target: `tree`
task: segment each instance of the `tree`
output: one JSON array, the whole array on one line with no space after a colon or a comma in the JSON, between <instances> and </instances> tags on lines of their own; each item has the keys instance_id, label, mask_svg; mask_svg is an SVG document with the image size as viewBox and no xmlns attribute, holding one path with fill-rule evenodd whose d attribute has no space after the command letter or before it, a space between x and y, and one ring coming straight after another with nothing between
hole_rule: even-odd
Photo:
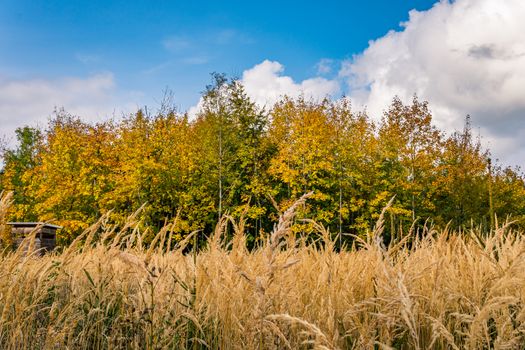
<instances>
[{"instance_id":1,"label":"tree","mask_svg":"<svg viewBox=\"0 0 525 350\"><path fill-rule=\"evenodd\" d=\"M244 214L249 218L246 229L261 229L261 218L267 211L268 204L266 199L267 189L267 183L265 179L269 150L266 138L268 119L267 115L254 104L247 96L242 85L236 80L229 81L222 75L213 75L214 81L212 85L208 86L203 98L203 104L194 126L199 144L199 175L193 180L199 190L196 194L202 197L201 202L212 203L211 213L217 213L208 222L212 225L226 211L235 216L241 215L248 206L248 211Z\"/></svg>"},{"instance_id":2,"label":"tree","mask_svg":"<svg viewBox=\"0 0 525 350\"><path fill-rule=\"evenodd\" d=\"M488 174L487 163L488 153L482 150L480 141L473 138L471 130L470 117L466 116L465 129L461 132L455 132L445 140L443 151L439 166L440 175L434 185L436 197L435 202L438 209L434 216L440 223L445 224L450 221L457 227L470 224L471 220L481 221L487 217L489 200L487 184L488 180Z\"/></svg>"},{"instance_id":3,"label":"tree","mask_svg":"<svg viewBox=\"0 0 525 350\"><path fill-rule=\"evenodd\" d=\"M112 170L112 160L108 155L115 137L111 123L103 123L92 125L82 122L79 118L59 110L56 115L49 123L39 155L40 162L34 170L36 177L33 188L38 203L35 207L35 213L39 219L44 221L55 220L66 228L62 232L62 236L66 241L75 237L78 233L103 214L102 199L104 195L111 187L109 174Z\"/></svg>"},{"instance_id":4,"label":"tree","mask_svg":"<svg viewBox=\"0 0 525 350\"><path fill-rule=\"evenodd\" d=\"M35 128L26 126L15 130L18 146L13 150L8 149L4 151L4 166L2 178L2 186L5 190L14 192L13 199L15 204L12 216L12 220L24 220L31 221L36 220L37 216L35 208L38 202L35 192L32 188L35 180L35 168L40 164L41 149L43 140L41 131Z\"/></svg>"},{"instance_id":5,"label":"tree","mask_svg":"<svg viewBox=\"0 0 525 350\"><path fill-rule=\"evenodd\" d=\"M349 99L343 99L331 103L328 109L329 119L335 130L334 141L334 168L337 174L333 181L337 183L337 193L332 194L333 198L338 198L337 207L330 209L339 214L337 225L331 224L340 237L344 233L363 234L372 227L373 216L377 214L378 206L386 204L381 201L373 200L381 197L380 174L377 167L380 160L380 155L377 138L375 134L375 126L365 113L352 113Z\"/></svg>"},{"instance_id":6,"label":"tree","mask_svg":"<svg viewBox=\"0 0 525 350\"><path fill-rule=\"evenodd\" d=\"M500 221L500 223L508 218L515 221L518 225L525 226L525 183L523 174L519 174L519 169L513 169L509 167L502 168L498 166L491 177L493 182L494 204L494 214Z\"/></svg>"},{"instance_id":7,"label":"tree","mask_svg":"<svg viewBox=\"0 0 525 350\"><path fill-rule=\"evenodd\" d=\"M389 193L389 196L396 195L396 203L391 210L405 219L409 225L418 218L425 219L432 216L436 208L433 204L432 189L429 185L433 183L438 175L436 167L440 156L442 141L441 133L432 125L432 116L428 108L428 102L421 102L414 96L411 105L404 105L397 96L384 116L379 129L379 140L383 154L383 161L384 181L389 184L386 189Z\"/></svg>"},{"instance_id":8,"label":"tree","mask_svg":"<svg viewBox=\"0 0 525 350\"><path fill-rule=\"evenodd\" d=\"M247 95L241 82L214 73L212 82L203 93L200 110L195 119L177 112L169 95L154 114L144 108L118 121L111 120L103 123L88 123L60 109L44 131L27 127L17 130L18 147L3 153L4 165L1 188L14 191L14 204L10 220L56 220L65 227L62 238L71 239L101 215L111 211L110 220L121 224L130 213L143 206L140 229L153 232L177 217L175 231L179 238L195 230L210 232L222 214L245 219L245 231L252 241L270 228L277 212L308 191L315 195L301 208L295 230L308 233L313 226L300 220L306 218L316 220L338 236L341 247L346 233L361 235L371 230L386 203L395 195L395 201L388 211L385 233L387 237L407 228L417 219L420 226L428 218L441 227L451 222L454 228L477 224L490 229L496 216L501 220L511 213L519 225L525 225L524 175L517 169L503 168L496 163L489 167L489 154L473 136L468 117L464 130L446 137L432 125L432 115L427 103L415 98L406 106L396 97L380 122L375 123L366 114L353 111L349 99L313 101L303 98L283 98L267 111L258 107Z\"/></svg>"},{"instance_id":9,"label":"tree","mask_svg":"<svg viewBox=\"0 0 525 350\"><path fill-rule=\"evenodd\" d=\"M337 215L337 211L333 211L335 198L331 196L337 184L337 170L334 166L336 154L334 138L336 133L336 127L331 123L327 112L329 101L325 100L318 104L300 97L296 100L286 98L275 106L272 112L272 123L269 137L277 148L276 155L272 158L269 173L277 181L284 185L280 190L279 197L283 207L303 194L313 190L314 194L309 202L304 208L302 215L326 224L332 223Z\"/></svg>"}]
</instances>

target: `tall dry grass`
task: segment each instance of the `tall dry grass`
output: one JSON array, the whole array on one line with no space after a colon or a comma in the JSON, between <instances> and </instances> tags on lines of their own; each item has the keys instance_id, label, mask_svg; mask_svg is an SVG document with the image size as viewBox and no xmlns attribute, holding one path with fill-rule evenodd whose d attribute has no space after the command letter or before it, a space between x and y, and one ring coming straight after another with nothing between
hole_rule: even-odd
<instances>
[{"instance_id":1,"label":"tall dry grass","mask_svg":"<svg viewBox=\"0 0 525 350\"><path fill-rule=\"evenodd\" d=\"M13 196L12 192L7 192L1 191L0 194L0 247L8 247L12 245L12 237L10 233L11 229L6 223L10 208L13 202Z\"/></svg>"},{"instance_id":2,"label":"tall dry grass","mask_svg":"<svg viewBox=\"0 0 525 350\"><path fill-rule=\"evenodd\" d=\"M319 244L309 244L291 234L295 208L304 201L304 197L282 215L273 232L260 248L250 252L246 248L243 224L226 217L219 222L205 249L197 254L187 253L187 244L197 237L189 237L170 252L164 248L171 239L170 225L159 232L153 246L142 246L137 216L130 216L127 227L120 229L110 226L103 217L64 251L39 258L18 252L4 253L0 263L0 349L112 348L161 349L368 349L372 348L421 349L512 349L523 348L525 341L525 238L504 225L485 238L476 233L436 232L429 228L422 236L408 235L386 247L381 244L382 218L372 234L358 242L359 248L337 253L326 229L316 224ZM233 239L227 241L224 234L227 226L234 229Z\"/></svg>"}]
</instances>

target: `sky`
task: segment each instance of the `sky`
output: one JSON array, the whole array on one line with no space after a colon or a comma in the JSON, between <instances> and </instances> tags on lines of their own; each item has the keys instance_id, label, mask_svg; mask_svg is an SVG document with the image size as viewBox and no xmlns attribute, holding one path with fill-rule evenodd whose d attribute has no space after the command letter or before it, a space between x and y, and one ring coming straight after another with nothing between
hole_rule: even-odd
<instances>
[{"instance_id":1,"label":"sky","mask_svg":"<svg viewBox=\"0 0 525 350\"><path fill-rule=\"evenodd\" d=\"M493 155L506 165L525 165L525 23L525 0L474 0L438 1L425 0L315 1L195 1L137 0L133 1L21 0L0 0L0 136L12 145L15 128L25 125L45 126L54 109L62 107L88 121L97 121L132 112L145 104L154 109L159 103L166 89L172 90L178 110L194 113L198 110L200 94L211 80L210 73L219 72L241 79L249 95L260 105L269 105L285 94L295 96L302 94L314 98L349 96L355 109L366 109L372 118L379 119L395 95L409 103L414 94L429 102L437 126L448 132L462 129L467 113L471 116L473 126Z\"/></svg>"}]
</instances>

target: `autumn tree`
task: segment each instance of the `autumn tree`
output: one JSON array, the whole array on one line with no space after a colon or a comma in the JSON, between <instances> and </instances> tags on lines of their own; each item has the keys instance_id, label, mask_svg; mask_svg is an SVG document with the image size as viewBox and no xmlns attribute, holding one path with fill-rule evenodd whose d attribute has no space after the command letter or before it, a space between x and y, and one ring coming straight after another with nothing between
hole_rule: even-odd
<instances>
[{"instance_id":1,"label":"autumn tree","mask_svg":"<svg viewBox=\"0 0 525 350\"><path fill-rule=\"evenodd\" d=\"M59 224L66 226L63 232L67 240L72 238L102 214L103 197L111 188L109 176L112 170L111 160L108 156L114 137L111 124L105 123L92 125L85 123L78 118L60 110L55 117L50 121L40 155L40 164L34 169L37 176L33 190L38 199L34 212L41 221L57 220Z\"/></svg>"},{"instance_id":2,"label":"autumn tree","mask_svg":"<svg viewBox=\"0 0 525 350\"><path fill-rule=\"evenodd\" d=\"M489 199L488 182L488 152L482 149L480 140L473 138L469 116L466 117L464 130L460 132L455 132L446 139L439 167L441 175L433 186L437 196L435 202L439 210L435 212L434 217L442 223L452 222L457 227L470 224L471 220L479 222L488 218Z\"/></svg>"},{"instance_id":3,"label":"autumn tree","mask_svg":"<svg viewBox=\"0 0 525 350\"><path fill-rule=\"evenodd\" d=\"M333 196L334 188L337 188L336 147L334 140L336 132L336 127L328 117L329 100L325 100L320 103L306 100L303 96L295 100L287 98L276 104L272 112L272 123L269 136L271 140L277 147L276 155L272 158L269 172L280 185L279 197L284 208L290 201L311 190L315 193L304 209L304 216L326 224L332 223L338 216L337 209L338 198Z\"/></svg>"},{"instance_id":4,"label":"autumn tree","mask_svg":"<svg viewBox=\"0 0 525 350\"><path fill-rule=\"evenodd\" d=\"M194 178L194 183L199 190L196 194L206 203L212 204L214 211L208 208L207 212L217 214L210 218L209 223L213 225L217 217L227 212L235 216L247 210L245 214L251 221L247 228L255 225L255 229L261 228L261 218L266 212L268 207L266 173L269 152L265 137L267 129L268 116L254 104L246 94L242 85L237 80L228 80L222 75L213 75L214 80L212 85L208 86L203 98L202 108L194 124L199 145L198 172Z\"/></svg>"},{"instance_id":5,"label":"autumn tree","mask_svg":"<svg viewBox=\"0 0 525 350\"><path fill-rule=\"evenodd\" d=\"M385 205L388 195L381 189L379 165L381 160L381 155L376 134L376 126L364 112L352 112L349 99L343 99L330 103L328 110L329 119L335 130L333 138L335 144L334 151L334 167L336 175L333 181L337 183L337 192L332 194L333 198L338 198L337 208L331 208L335 212L339 211L338 225L332 224L333 228L337 230L341 237L343 233L362 234L372 228L372 224L377 217L379 208Z\"/></svg>"},{"instance_id":6,"label":"autumn tree","mask_svg":"<svg viewBox=\"0 0 525 350\"><path fill-rule=\"evenodd\" d=\"M4 167L2 177L2 186L4 190L13 192L13 200L16 205L13 211L13 220L25 220L29 221L36 220L38 216L35 211L35 207L38 203L38 199L33 188L36 180L35 168L40 165L41 150L43 139L42 132L38 129L26 126L21 128L16 129L17 146L14 150L6 149L3 153Z\"/></svg>"},{"instance_id":7,"label":"autumn tree","mask_svg":"<svg viewBox=\"0 0 525 350\"><path fill-rule=\"evenodd\" d=\"M514 169L510 167L505 167L497 166L493 171L486 181L492 181L493 203L493 214L496 217L492 219L493 225L496 218L502 223L507 219L513 220L522 227L525 223L525 183L523 174L520 174L519 169ZM488 222L491 222L490 216ZM491 214L489 210L489 215Z\"/></svg>"},{"instance_id":8,"label":"autumn tree","mask_svg":"<svg viewBox=\"0 0 525 350\"><path fill-rule=\"evenodd\" d=\"M425 219L432 216L436 208L433 203L433 194L430 184L435 181L438 174L436 166L440 157L442 140L441 134L432 124L432 116L427 102L420 102L415 96L410 105L403 104L401 100L395 97L389 109L385 113L379 128L379 141L382 154L382 163L383 179L388 196L396 195L396 201L391 211L395 213L410 226L416 218Z\"/></svg>"},{"instance_id":9,"label":"autumn tree","mask_svg":"<svg viewBox=\"0 0 525 350\"><path fill-rule=\"evenodd\" d=\"M414 98L408 105L395 98L380 120L375 122L365 112L353 111L349 99L313 101L304 97L294 98L285 97L267 110L258 107L247 95L240 81L216 73L202 96L197 116L179 113L169 97L154 113L146 107L120 119L96 123L88 123L59 109L44 131L27 127L16 130L18 145L4 152L1 187L15 194L11 220L55 220L65 227L61 237L65 243L104 213L111 212L110 220L118 224L144 204L139 229L151 234L167 223L176 222L173 231L178 239L195 230L212 231L219 217L225 214L246 219L245 231L251 241L272 228L272 220L296 198L311 190L315 194L300 210L295 231L310 232L311 224L300 219L313 219L328 228L341 245L356 235L362 235L371 230L384 206L395 195L395 200L387 212L385 232L386 236L404 232L416 221L418 226L428 219L438 226L468 227L472 223L489 229L512 213L517 225L525 225L524 175L517 169L501 167L497 161L489 162L490 154L472 134L469 118L463 131L446 136L432 125L432 115L427 103Z\"/></svg>"}]
</instances>

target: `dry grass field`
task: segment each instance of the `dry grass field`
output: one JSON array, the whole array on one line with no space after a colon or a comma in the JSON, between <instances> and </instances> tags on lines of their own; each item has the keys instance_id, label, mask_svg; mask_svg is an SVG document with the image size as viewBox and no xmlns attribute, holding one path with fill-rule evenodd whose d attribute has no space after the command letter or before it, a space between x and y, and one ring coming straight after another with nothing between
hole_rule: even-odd
<instances>
[{"instance_id":1,"label":"dry grass field","mask_svg":"<svg viewBox=\"0 0 525 350\"><path fill-rule=\"evenodd\" d=\"M65 250L42 257L7 251L0 257L0 348L5 349L370 349L511 349L522 348L525 342L525 240L522 234L502 225L487 238L470 231L465 233L426 231L419 239L410 234L386 247L381 245L382 219L373 231L354 248L338 253L324 227L317 226L318 244L310 244L290 234L295 208L303 202L304 197L282 215L268 239L257 249L248 252L241 222L222 220L202 251L195 255L186 247L196 236L179 243L176 249L164 251L171 239L169 226L160 231L152 245L143 247L134 215L130 217L127 226L118 230L106 225L103 217ZM225 241L224 233L227 225L234 230L233 239ZM5 196L0 206L0 220L9 202Z\"/></svg>"}]
</instances>

